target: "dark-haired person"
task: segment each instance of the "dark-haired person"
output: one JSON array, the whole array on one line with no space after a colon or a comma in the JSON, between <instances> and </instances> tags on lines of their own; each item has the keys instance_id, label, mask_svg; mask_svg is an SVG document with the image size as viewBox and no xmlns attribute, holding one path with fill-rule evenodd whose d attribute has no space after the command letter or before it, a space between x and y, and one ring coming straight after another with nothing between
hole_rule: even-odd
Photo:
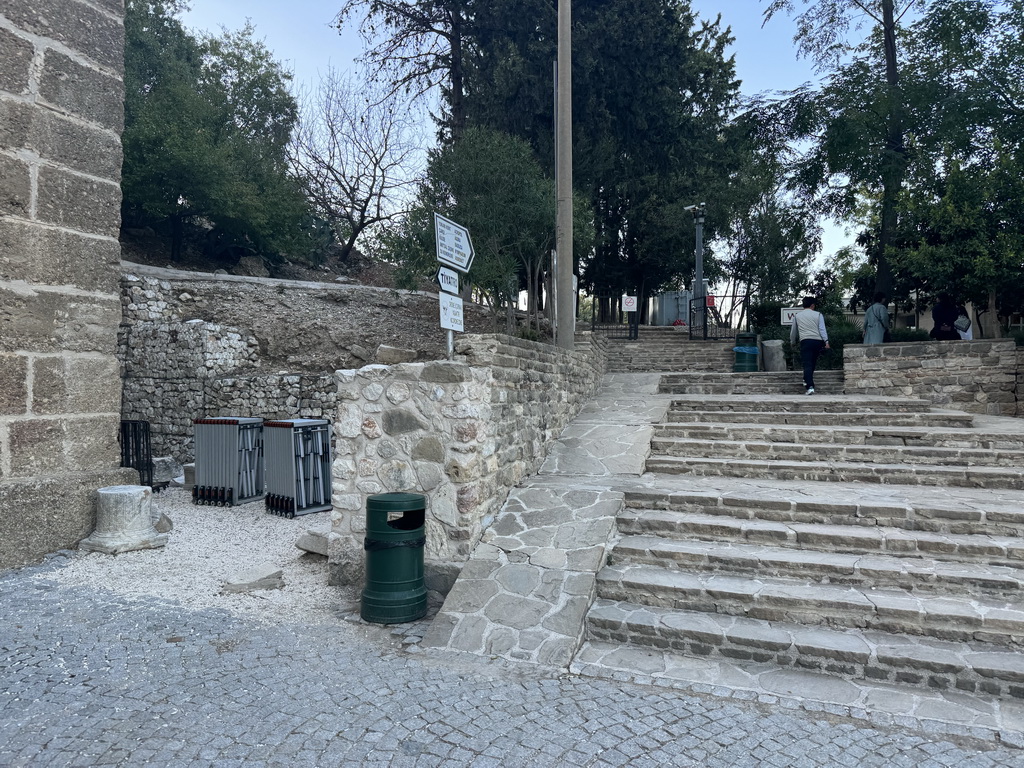
<instances>
[{"instance_id":1,"label":"dark-haired person","mask_svg":"<svg viewBox=\"0 0 1024 768\"><path fill-rule=\"evenodd\" d=\"M803 376L807 395L815 393L813 378L817 360L823 350L830 348L823 314L816 310L817 301L815 297L805 297L802 302L804 309L794 316L791 331L790 342L794 346L798 339L803 367Z\"/></svg>"},{"instance_id":2,"label":"dark-haired person","mask_svg":"<svg viewBox=\"0 0 1024 768\"><path fill-rule=\"evenodd\" d=\"M879 344L884 342L886 333L890 328L890 320L887 308L885 294L877 291L873 297L873 303L865 312L863 342L865 344Z\"/></svg>"},{"instance_id":3,"label":"dark-haired person","mask_svg":"<svg viewBox=\"0 0 1024 768\"><path fill-rule=\"evenodd\" d=\"M931 338L938 340L960 340L960 336L954 325L959 315L959 309L951 295L947 293L941 293L938 302L932 310L932 317L934 325L930 333Z\"/></svg>"}]
</instances>

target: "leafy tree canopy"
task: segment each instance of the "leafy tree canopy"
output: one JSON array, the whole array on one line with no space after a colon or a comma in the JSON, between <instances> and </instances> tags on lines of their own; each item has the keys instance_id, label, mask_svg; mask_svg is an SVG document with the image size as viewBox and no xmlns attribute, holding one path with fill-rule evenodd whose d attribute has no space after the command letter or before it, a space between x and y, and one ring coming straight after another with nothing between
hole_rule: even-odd
<instances>
[{"instance_id":1,"label":"leafy tree canopy","mask_svg":"<svg viewBox=\"0 0 1024 768\"><path fill-rule=\"evenodd\" d=\"M271 260L285 254L302 257L306 208L297 183L287 174L286 149L296 117L296 104L288 89L289 77L262 43L254 39L252 26L215 38L196 38L186 31L176 17L186 8L182 0L130 0L126 3L125 108L123 191L123 219L128 224L166 229L172 237L172 254L180 253L184 224L205 222L211 227L207 242L212 252L255 253Z\"/></svg>"}]
</instances>

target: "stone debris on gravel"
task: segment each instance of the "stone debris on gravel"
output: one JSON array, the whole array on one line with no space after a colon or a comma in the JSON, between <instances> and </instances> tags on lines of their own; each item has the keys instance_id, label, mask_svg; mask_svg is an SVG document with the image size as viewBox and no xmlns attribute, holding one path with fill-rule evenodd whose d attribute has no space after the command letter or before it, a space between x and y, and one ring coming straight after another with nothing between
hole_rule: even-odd
<instances>
[{"instance_id":1,"label":"stone debris on gravel","mask_svg":"<svg viewBox=\"0 0 1024 768\"><path fill-rule=\"evenodd\" d=\"M176 602L191 609L220 608L235 614L277 622L297 619L313 624L341 624L344 616L358 610L359 594L358 588L327 585L327 561L319 555L304 555L295 544L313 521L307 517L301 521L270 515L259 502L233 507L193 506L189 492L174 487L152 497L154 509L175 522L164 548L112 554L76 552L67 565L38 577L66 585L95 586L129 598L156 598ZM236 593L223 591L224 583L244 570L264 563L281 572L284 588Z\"/></svg>"}]
</instances>

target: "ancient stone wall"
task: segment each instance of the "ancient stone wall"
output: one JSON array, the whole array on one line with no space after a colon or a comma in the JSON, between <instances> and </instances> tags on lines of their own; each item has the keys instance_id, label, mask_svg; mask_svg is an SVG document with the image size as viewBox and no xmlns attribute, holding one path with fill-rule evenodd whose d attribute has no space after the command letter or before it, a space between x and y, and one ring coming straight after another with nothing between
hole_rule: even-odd
<instances>
[{"instance_id":1,"label":"ancient stone wall","mask_svg":"<svg viewBox=\"0 0 1024 768\"><path fill-rule=\"evenodd\" d=\"M1016 382L1015 390L1016 396L1016 416L1024 418L1024 347L1017 347L1017 359Z\"/></svg>"},{"instance_id":2,"label":"ancient stone wall","mask_svg":"<svg viewBox=\"0 0 1024 768\"><path fill-rule=\"evenodd\" d=\"M436 295L352 285L337 285L177 271L126 264L121 286L123 318L119 336L124 391L122 418L149 421L154 456L169 455L184 463L193 460L193 419L206 416L238 415L271 418L334 418L338 404L334 371L374 362L380 348L405 347L418 359L437 359L446 356L446 334L440 329ZM467 308L467 325L480 330L490 322L481 310Z\"/></svg>"},{"instance_id":3,"label":"ancient stone wall","mask_svg":"<svg viewBox=\"0 0 1024 768\"><path fill-rule=\"evenodd\" d=\"M1017 353L1013 340L981 340L977 341L940 341L870 345L847 345L844 350L845 393L850 394L863 394L918 397L929 400L936 405L973 413L1012 416L1017 414Z\"/></svg>"},{"instance_id":4,"label":"ancient stone wall","mask_svg":"<svg viewBox=\"0 0 1024 768\"><path fill-rule=\"evenodd\" d=\"M89 3L72 0L0 0L0 231L0 511L0 568L33 561L53 550L72 546L91 532L95 521L94 498L97 487L138 480L135 472L119 469L117 437L121 388L116 353L116 335L121 313L118 291L121 150L120 135L123 125L123 6L121 0L98 0Z\"/></svg>"},{"instance_id":5,"label":"ancient stone wall","mask_svg":"<svg viewBox=\"0 0 1024 768\"><path fill-rule=\"evenodd\" d=\"M426 558L428 565L428 583L443 591L461 563L466 560L479 533L500 508L510 489L525 477L538 470L550 444L598 387L604 368L604 342L581 333L574 353L505 336L464 335L457 338L456 360L371 366L338 372L339 407L335 425L337 444L333 471L334 507L330 554L332 583L357 583L361 578L366 496L398 491L422 492L428 497Z\"/></svg>"}]
</instances>

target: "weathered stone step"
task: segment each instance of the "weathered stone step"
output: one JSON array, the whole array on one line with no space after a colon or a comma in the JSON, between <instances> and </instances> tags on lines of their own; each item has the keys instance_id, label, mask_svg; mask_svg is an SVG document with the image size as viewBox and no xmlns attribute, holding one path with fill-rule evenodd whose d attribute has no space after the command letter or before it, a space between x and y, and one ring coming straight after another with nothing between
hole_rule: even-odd
<instances>
[{"instance_id":1,"label":"weathered stone step","mask_svg":"<svg viewBox=\"0 0 1024 768\"><path fill-rule=\"evenodd\" d=\"M888 412L826 412L822 410L803 412L769 412L708 410L670 410L667 415L668 423L712 423L716 424L735 423L747 424L758 423L765 426L778 425L885 427L933 427L970 428L975 418L969 414L957 412L894 413Z\"/></svg>"},{"instance_id":2,"label":"weathered stone step","mask_svg":"<svg viewBox=\"0 0 1024 768\"><path fill-rule=\"evenodd\" d=\"M653 473L759 478L787 480L857 482L911 485L955 486L977 488L1024 489L1024 471L1018 467L1000 467L978 466L973 467L899 464L778 460L750 460L735 458L678 457L661 455L648 458L645 471Z\"/></svg>"},{"instance_id":3,"label":"weathered stone step","mask_svg":"<svg viewBox=\"0 0 1024 768\"><path fill-rule=\"evenodd\" d=\"M752 395L756 394L775 395L805 395L802 373L796 371L778 372L743 372L719 371L710 372L667 373L661 377L658 392L665 394L685 394ZM829 394L843 395L844 380L842 371L821 371L816 376L816 390L819 395Z\"/></svg>"},{"instance_id":4,"label":"weathered stone step","mask_svg":"<svg viewBox=\"0 0 1024 768\"><path fill-rule=\"evenodd\" d=\"M766 425L754 423L735 423L718 424L707 422L673 423L654 425L657 437L706 441L715 440L816 444L829 443L852 445L909 446L995 450L1024 450L1024 424L1020 434L989 432L977 429L940 429L916 426L895 427L887 426L848 426L831 424L809 425Z\"/></svg>"},{"instance_id":5,"label":"weathered stone step","mask_svg":"<svg viewBox=\"0 0 1024 768\"><path fill-rule=\"evenodd\" d=\"M618 515L617 524L619 533L630 536L651 536L688 541L694 540L760 544L793 548L813 548L817 550L855 555L889 555L914 558L931 558L944 561L973 562L1024 569L1024 537L980 534L959 534L918 530L875 524L872 518L858 518L851 524L806 523L742 518L728 515L731 508L722 509L723 514L709 514L661 510L626 508Z\"/></svg>"},{"instance_id":6,"label":"weathered stone step","mask_svg":"<svg viewBox=\"0 0 1024 768\"><path fill-rule=\"evenodd\" d=\"M863 589L850 585L811 584L775 578L752 579L714 573L685 572L647 565L625 565L604 567L597 575L597 597L677 610L726 614L770 621L783 621L813 626L868 629L899 634L930 636L934 639L961 642L976 641L1007 645L1024 644L1024 611L1020 603L991 598L965 598L909 593L896 590Z\"/></svg>"},{"instance_id":7,"label":"weathered stone step","mask_svg":"<svg viewBox=\"0 0 1024 768\"><path fill-rule=\"evenodd\" d=\"M994 450L971 448L949 448L945 447L865 444L762 442L715 439L687 439L655 436L651 442L652 453L669 456L752 459L765 460L856 462L865 463L928 465L963 467L1024 467L1024 450Z\"/></svg>"},{"instance_id":8,"label":"weathered stone step","mask_svg":"<svg viewBox=\"0 0 1024 768\"><path fill-rule=\"evenodd\" d=\"M690 410L701 411L737 411L763 413L916 413L928 411L932 405L927 401L911 398L881 398L843 395L783 396L768 398L738 396L677 398L672 401L669 411L683 413Z\"/></svg>"},{"instance_id":9,"label":"weathered stone step","mask_svg":"<svg viewBox=\"0 0 1024 768\"><path fill-rule=\"evenodd\" d=\"M761 578L798 579L830 584L850 584L862 589L885 589L963 595L998 596L1019 601L1024 590L1024 572L1019 568L973 562L953 562L924 557L901 557L878 552L869 554L832 552L756 543L706 540L684 541L656 536L635 535L626 537L617 543L608 561L615 565L640 564L674 568L687 571L713 572Z\"/></svg>"},{"instance_id":10,"label":"weathered stone step","mask_svg":"<svg viewBox=\"0 0 1024 768\"><path fill-rule=\"evenodd\" d=\"M848 628L840 630L712 613L681 611L601 599L596 601L587 617L587 639L676 651L694 657L716 657L816 670L849 680L870 680L1013 697L1024 698L1024 653L982 643L957 643Z\"/></svg>"},{"instance_id":11,"label":"weathered stone step","mask_svg":"<svg viewBox=\"0 0 1024 768\"><path fill-rule=\"evenodd\" d=\"M678 516L703 515L726 520L755 521L759 523L812 524L846 528L879 526L940 534L973 535L1012 538L1024 536L1024 498L995 502L987 492L976 492L977 498L960 501L944 493L942 500L920 500L920 486L906 488L905 501L875 501L867 497L855 502L838 501L828 494L829 482L813 491L801 485L799 493L787 492L785 488L756 491L747 488L726 493L716 492L633 490L626 494L626 514L635 513L645 529L636 531L662 534L662 528L681 525Z\"/></svg>"}]
</instances>

